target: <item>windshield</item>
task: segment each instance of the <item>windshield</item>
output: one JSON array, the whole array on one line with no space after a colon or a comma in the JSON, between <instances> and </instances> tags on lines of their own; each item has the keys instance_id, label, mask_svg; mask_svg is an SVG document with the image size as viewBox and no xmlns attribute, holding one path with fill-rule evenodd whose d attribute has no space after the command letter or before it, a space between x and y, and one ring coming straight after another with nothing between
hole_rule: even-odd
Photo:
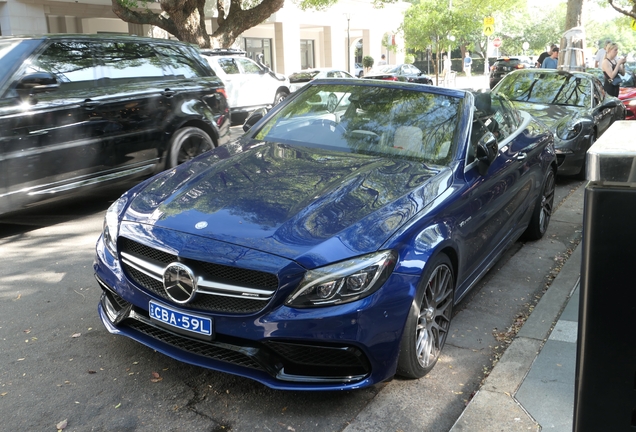
<instances>
[{"instance_id":1,"label":"windshield","mask_svg":"<svg viewBox=\"0 0 636 432\"><path fill-rule=\"evenodd\" d=\"M447 164L451 160L457 139L456 134L462 99L410 89L336 84L313 84L287 104L266 123L254 137L259 140L271 141L350 152L421 159L433 164Z\"/></svg>"},{"instance_id":2,"label":"windshield","mask_svg":"<svg viewBox=\"0 0 636 432\"><path fill-rule=\"evenodd\" d=\"M513 73L506 76L500 83L496 91L506 96L512 101L573 106L580 107L587 107L591 105L592 88L591 79L582 76L560 73L552 73L537 71L523 73Z\"/></svg>"},{"instance_id":3,"label":"windshield","mask_svg":"<svg viewBox=\"0 0 636 432\"><path fill-rule=\"evenodd\" d=\"M310 71L304 71L291 74L289 77L290 82L297 82L310 81L316 77L320 72L321 71L316 70L312 70Z\"/></svg>"}]
</instances>

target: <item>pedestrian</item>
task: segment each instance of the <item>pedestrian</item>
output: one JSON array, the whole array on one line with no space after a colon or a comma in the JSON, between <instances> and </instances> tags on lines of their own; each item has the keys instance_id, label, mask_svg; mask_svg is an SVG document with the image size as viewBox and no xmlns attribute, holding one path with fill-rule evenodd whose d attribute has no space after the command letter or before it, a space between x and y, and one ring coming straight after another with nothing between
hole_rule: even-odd
<instances>
[{"instance_id":1,"label":"pedestrian","mask_svg":"<svg viewBox=\"0 0 636 432\"><path fill-rule=\"evenodd\" d=\"M450 79L451 71L451 61L445 53L443 56L443 80L448 84Z\"/></svg>"},{"instance_id":2,"label":"pedestrian","mask_svg":"<svg viewBox=\"0 0 636 432\"><path fill-rule=\"evenodd\" d=\"M599 48L595 55L595 66L593 67L597 68L602 67L601 65L606 55L606 46L612 42L610 40L606 40L603 44L600 40L599 43Z\"/></svg>"},{"instance_id":3,"label":"pedestrian","mask_svg":"<svg viewBox=\"0 0 636 432\"><path fill-rule=\"evenodd\" d=\"M556 46L557 45L552 44L549 49L545 52L541 53L539 57L536 62L535 66L538 68L541 68L544 60L545 60L545 58L549 57L551 52Z\"/></svg>"},{"instance_id":4,"label":"pedestrian","mask_svg":"<svg viewBox=\"0 0 636 432\"><path fill-rule=\"evenodd\" d=\"M606 53L601 65L604 76L604 82L603 86L607 94L618 98L621 79L619 74L624 75L625 73L624 65L626 61L624 56L617 59L618 49L618 44L610 42L605 48Z\"/></svg>"},{"instance_id":5,"label":"pedestrian","mask_svg":"<svg viewBox=\"0 0 636 432\"><path fill-rule=\"evenodd\" d=\"M557 69L558 67L558 58L559 48L555 47L551 50L550 56L545 58L542 63L541 68L550 69Z\"/></svg>"},{"instance_id":6,"label":"pedestrian","mask_svg":"<svg viewBox=\"0 0 636 432\"><path fill-rule=\"evenodd\" d=\"M381 56L381 59L378 63L378 65L387 65L386 58L386 57L383 53Z\"/></svg>"},{"instance_id":7,"label":"pedestrian","mask_svg":"<svg viewBox=\"0 0 636 432\"><path fill-rule=\"evenodd\" d=\"M463 63L464 67L464 71L466 75L466 77L470 78L471 76L472 59L469 52L465 52L465 57Z\"/></svg>"}]
</instances>

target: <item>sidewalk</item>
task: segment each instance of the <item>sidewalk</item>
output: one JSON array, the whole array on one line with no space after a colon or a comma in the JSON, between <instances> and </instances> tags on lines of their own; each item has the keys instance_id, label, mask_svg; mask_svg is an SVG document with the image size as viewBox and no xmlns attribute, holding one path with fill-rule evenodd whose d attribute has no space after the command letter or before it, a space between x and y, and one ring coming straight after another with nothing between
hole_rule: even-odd
<instances>
[{"instance_id":1,"label":"sidewalk","mask_svg":"<svg viewBox=\"0 0 636 432\"><path fill-rule=\"evenodd\" d=\"M539 302L502 357L451 429L451 432L493 432L538 431L571 432L573 419L579 297L579 281L581 262L581 248L579 244ZM574 193L580 196L568 201L564 205L582 206L582 196L584 189L584 184ZM582 212L558 212L559 215L567 214L569 218L582 218Z\"/></svg>"}]
</instances>

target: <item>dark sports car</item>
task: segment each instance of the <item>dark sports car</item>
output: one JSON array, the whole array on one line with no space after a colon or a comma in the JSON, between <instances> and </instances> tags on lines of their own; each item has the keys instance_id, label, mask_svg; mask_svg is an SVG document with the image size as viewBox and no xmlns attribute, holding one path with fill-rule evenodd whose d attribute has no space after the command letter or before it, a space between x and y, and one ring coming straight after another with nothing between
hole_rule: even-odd
<instances>
[{"instance_id":1,"label":"dark sports car","mask_svg":"<svg viewBox=\"0 0 636 432\"><path fill-rule=\"evenodd\" d=\"M399 65L388 65L380 66L364 75L363 78L368 79L375 79L393 81L404 81L422 84L427 84L432 85L433 81L431 78L422 72L416 67L410 64L401 64Z\"/></svg>"},{"instance_id":2,"label":"dark sports car","mask_svg":"<svg viewBox=\"0 0 636 432\"><path fill-rule=\"evenodd\" d=\"M100 318L111 333L124 335L183 362L247 377L278 389L323 390L354 389L385 381L395 375L419 379L434 367L449 332L453 308L521 234L536 240L544 235L552 213L556 166L552 135L527 113L519 112L502 96L413 84L345 79L314 80L271 110L239 140L158 175L127 192L107 210L103 233L97 243L94 271L103 291L99 305Z\"/></svg>"},{"instance_id":3,"label":"dark sports car","mask_svg":"<svg viewBox=\"0 0 636 432\"><path fill-rule=\"evenodd\" d=\"M584 180L586 173L586 153L589 148L607 129L614 121L625 119L625 108L619 99L606 94L600 81L589 73L560 71L549 69L529 69L511 72L502 79L493 91L505 96L520 110L526 111L546 125L555 136L555 146L559 168L558 173L564 175L573 175Z\"/></svg>"}]
</instances>

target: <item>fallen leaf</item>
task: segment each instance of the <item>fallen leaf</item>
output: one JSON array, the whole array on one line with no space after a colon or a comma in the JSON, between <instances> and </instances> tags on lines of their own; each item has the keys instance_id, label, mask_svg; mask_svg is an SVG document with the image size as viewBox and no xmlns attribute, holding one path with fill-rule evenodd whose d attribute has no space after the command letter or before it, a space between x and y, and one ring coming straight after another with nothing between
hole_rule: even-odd
<instances>
[{"instance_id":1,"label":"fallen leaf","mask_svg":"<svg viewBox=\"0 0 636 432\"><path fill-rule=\"evenodd\" d=\"M151 382L156 383L162 381L163 378L154 378L150 380Z\"/></svg>"},{"instance_id":2,"label":"fallen leaf","mask_svg":"<svg viewBox=\"0 0 636 432\"><path fill-rule=\"evenodd\" d=\"M0 394L0 396L5 396L9 393L8 392L4 392Z\"/></svg>"},{"instance_id":3,"label":"fallen leaf","mask_svg":"<svg viewBox=\"0 0 636 432\"><path fill-rule=\"evenodd\" d=\"M21 358L17 359L17 361L22 361L26 359L24 358Z\"/></svg>"},{"instance_id":4,"label":"fallen leaf","mask_svg":"<svg viewBox=\"0 0 636 432\"><path fill-rule=\"evenodd\" d=\"M91 374L96 374L96 371L94 370L88 370L88 373Z\"/></svg>"},{"instance_id":5,"label":"fallen leaf","mask_svg":"<svg viewBox=\"0 0 636 432\"><path fill-rule=\"evenodd\" d=\"M68 422L66 418L65 420L64 420L60 422L56 425L57 430L62 430L66 428L68 424Z\"/></svg>"},{"instance_id":6,"label":"fallen leaf","mask_svg":"<svg viewBox=\"0 0 636 432\"><path fill-rule=\"evenodd\" d=\"M153 371L152 374L153 378L160 378L160 377L159 373Z\"/></svg>"},{"instance_id":7,"label":"fallen leaf","mask_svg":"<svg viewBox=\"0 0 636 432\"><path fill-rule=\"evenodd\" d=\"M13 300L19 300L21 298L21 294L17 294L19 295Z\"/></svg>"},{"instance_id":8,"label":"fallen leaf","mask_svg":"<svg viewBox=\"0 0 636 432\"><path fill-rule=\"evenodd\" d=\"M81 336L81 333L76 333L71 336L73 338L77 338Z\"/></svg>"},{"instance_id":9,"label":"fallen leaf","mask_svg":"<svg viewBox=\"0 0 636 432\"><path fill-rule=\"evenodd\" d=\"M116 409L120 407L121 405L121 403L120 403L114 407L116 408Z\"/></svg>"}]
</instances>

